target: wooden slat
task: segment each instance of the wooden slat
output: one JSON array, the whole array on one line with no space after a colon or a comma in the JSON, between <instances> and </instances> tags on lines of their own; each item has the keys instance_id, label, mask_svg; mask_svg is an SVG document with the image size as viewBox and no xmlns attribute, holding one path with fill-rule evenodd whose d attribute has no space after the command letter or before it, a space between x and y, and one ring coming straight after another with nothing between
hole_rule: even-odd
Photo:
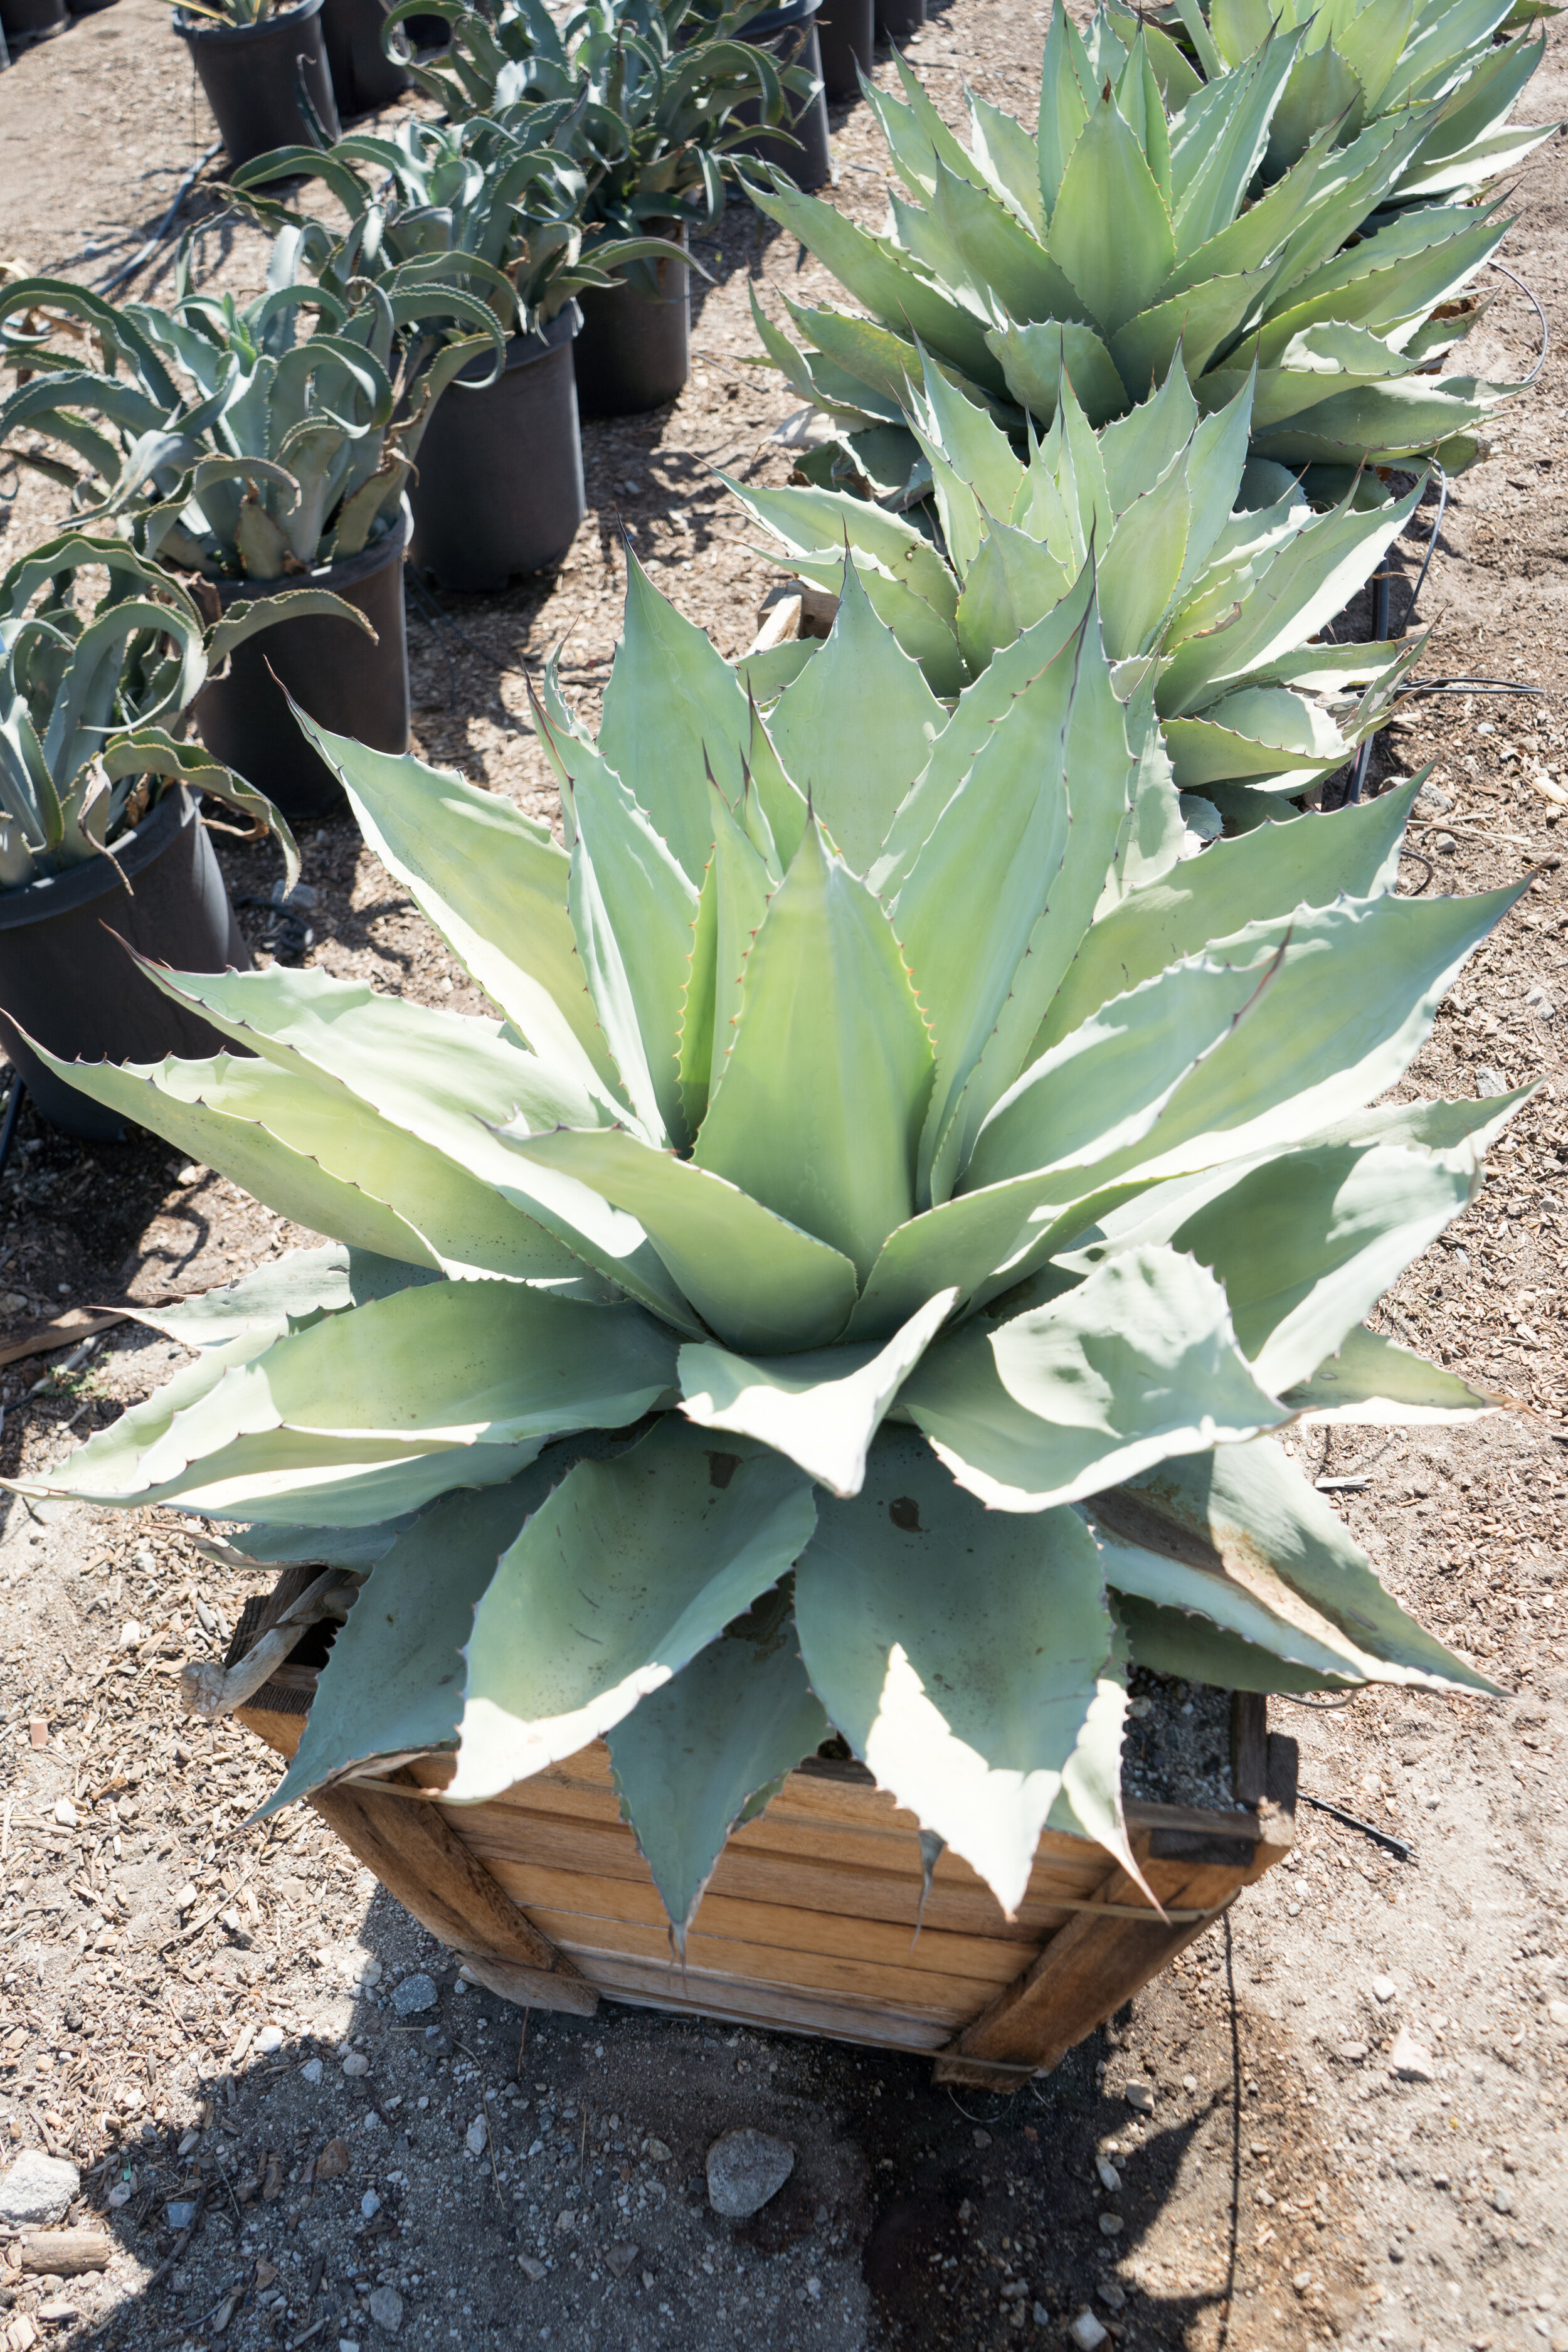
<instances>
[{"instance_id":1,"label":"wooden slat","mask_svg":"<svg viewBox=\"0 0 1568 2352\"><path fill-rule=\"evenodd\" d=\"M585 1966L601 1992L625 2003L806 2033L861 2044L930 2053L942 2048L947 2029L925 2017L910 2016L879 2003L836 2000L770 1987L735 1986L731 1980L610 1957L584 1955Z\"/></svg>"}]
</instances>

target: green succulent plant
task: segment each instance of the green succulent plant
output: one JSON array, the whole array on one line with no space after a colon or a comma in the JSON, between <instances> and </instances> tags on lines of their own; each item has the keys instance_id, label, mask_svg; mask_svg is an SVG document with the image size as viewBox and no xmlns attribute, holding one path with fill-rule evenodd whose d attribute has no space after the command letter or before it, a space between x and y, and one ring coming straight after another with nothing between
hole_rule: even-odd
<instances>
[{"instance_id":1,"label":"green succulent plant","mask_svg":"<svg viewBox=\"0 0 1568 2352\"><path fill-rule=\"evenodd\" d=\"M310 243L290 228L273 244L265 291L247 304L194 289L184 251L170 309L135 301L118 307L68 280L22 279L0 290L0 348L5 366L27 378L0 404L0 446L68 488L80 520L130 529L143 553L209 579L280 579L360 551L393 528L435 397L472 356L505 349L495 311L458 285L425 286L417 267L384 283L354 278L341 295L303 275ZM470 326L410 377L406 332L433 313ZM59 443L79 464L34 453L16 441L25 429ZM84 353L81 328L99 344L100 366ZM314 332L301 333L304 313L316 314Z\"/></svg>"},{"instance_id":2,"label":"green succulent plant","mask_svg":"<svg viewBox=\"0 0 1568 2352\"><path fill-rule=\"evenodd\" d=\"M171 1384L25 1490L251 1523L250 1550L372 1568L322 1676L279 1801L418 1752L453 1757L452 1800L481 1800L606 1735L623 1801L677 1927L689 1919L727 1831L835 1727L886 1789L1016 1906L1047 1820L1128 1854L1118 1772L1129 1661L1241 1688L1490 1687L1405 1613L1274 1434L1299 1421L1467 1417L1487 1400L1365 1326L1382 1289L1475 1193L1481 1150L1521 1099L1389 1101L1455 973L1519 893L1402 898L1393 887L1412 784L1331 819L1308 816L1177 859L1146 855L1173 802L1144 690L1119 698L1088 575L945 708L849 588L834 635L762 721L736 674L636 569L596 742L579 731L548 679L538 719L560 772L567 839L459 778L304 727L343 781L367 840L497 1005L501 1022L429 1010L317 971L153 977L245 1051L68 1077L339 1244L293 1255L163 1321L199 1351Z\"/></svg>"},{"instance_id":3,"label":"green succulent plant","mask_svg":"<svg viewBox=\"0 0 1568 2352\"><path fill-rule=\"evenodd\" d=\"M173 782L202 790L266 826L283 847L289 887L299 873L298 855L288 824L268 799L236 773L174 733L210 674L247 638L285 618L323 611L363 624L363 616L319 588L248 601L230 617L209 624L185 592L121 540L68 531L27 551L0 577L0 889L13 889L108 854ZM85 611L79 601L85 579L106 572L107 584Z\"/></svg>"},{"instance_id":4,"label":"green succulent plant","mask_svg":"<svg viewBox=\"0 0 1568 2352\"><path fill-rule=\"evenodd\" d=\"M1422 485L1397 498L1370 476L1348 480L1340 503L1319 514L1288 469L1247 457L1251 386L1204 418L1178 362L1149 401L1095 434L1067 383L1053 423L1022 459L994 419L928 364L922 392L909 393L911 428L932 478L942 542L874 502L822 487L773 488L723 478L741 504L782 541L792 569L816 584L839 592L847 562L870 604L939 694L954 694L1017 636L1069 595L1092 561L1102 637L1122 694L1152 661L1154 707L1180 792L1208 793L1225 817L1274 814L1350 759L1357 744L1386 720L1400 682L1420 655L1421 641L1342 645L1317 641L1326 624L1366 582L1420 501ZM819 641L806 638L745 663L746 677L765 702L814 656Z\"/></svg>"},{"instance_id":5,"label":"green succulent plant","mask_svg":"<svg viewBox=\"0 0 1568 2352\"><path fill-rule=\"evenodd\" d=\"M1428 452L1453 470L1475 456L1477 432L1511 387L1431 372L1480 314L1467 288L1507 233L1497 205L1433 199L1406 179L1419 154L1465 114L1464 92L1414 98L1351 135L1339 121L1311 134L1297 158L1271 173L1268 151L1310 31L1279 29L1242 62L1172 107L1163 96L1148 35L1125 45L1103 10L1081 37L1057 1L1044 53L1037 135L970 93L970 145L949 131L915 75L899 60L905 98L868 90L907 195L893 190L887 234L877 236L783 180L748 181L756 203L821 259L869 316L786 302L800 341L789 361L769 349L805 396L852 428L900 426L904 381L921 375L915 341L1012 429L1053 417L1064 373L1097 427L1144 400L1179 353L1205 413L1230 401L1256 370L1253 452L1294 466L1394 462Z\"/></svg>"}]
</instances>

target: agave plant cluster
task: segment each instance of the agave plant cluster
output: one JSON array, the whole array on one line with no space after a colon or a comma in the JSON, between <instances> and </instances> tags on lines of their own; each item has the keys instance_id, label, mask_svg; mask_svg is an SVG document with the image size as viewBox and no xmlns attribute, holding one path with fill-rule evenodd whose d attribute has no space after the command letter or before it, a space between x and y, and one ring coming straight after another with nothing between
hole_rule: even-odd
<instances>
[{"instance_id":1,"label":"agave plant cluster","mask_svg":"<svg viewBox=\"0 0 1568 2352\"><path fill-rule=\"evenodd\" d=\"M227 803L276 835L284 850L289 886L299 874L298 856L289 827L269 801L228 768L176 733L206 677L247 637L282 619L317 611L359 620L340 600L316 588L249 600L231 616L208 624L185 591L121 539L68 531L29 551L0 578L0 889L15 889L108 854L171 784L185 783ZM89 609L84 609L84 583L102 574L106 583Z\"/></svg>"},{"instance_id":2,"label":"agave plant cluster","mask_svg":"<svg viewBox=\"0 0 1568 2352\"><path fill-rule=\"evenodd\" d=\"M1352 481L1331 510L1317 512L1289 469L1247 456L1252 387L1205 417L1177 362L1155 395L1096 434L1067 380L1052 424L1021 458L1006 433L928 361L921 392L908 392L911 429L928 467L941 524L941 549L906 516L828 488L763 488L725 477L731 493L780 541L793 570L822 587L841 591L847 569L938 694L956 694L1022 633L1071 596L1092 562L1103 641L1122 694L1146 677L1178 789L1208 794L1225 817L1269 814L1251 794L1271 794L1277 812L1337 769L1385 719L1421 641L1336 645L1320 635L1364 583L1416 509L1423 485L1398 498L1371 477ZM746 667L763 700L817 651L809 637Z\"/></svg>"},{"instance_id":3,"label":"agave plant cluster","mask_svg":"<svg viewBox=\"0 0 1568 2352\"><path fill-rule=\"evenodd\" d=\"M1131 1665L1247 1688L1489 1685L1407 1616L1277 1438L1295 1423L1467 1417L1487 1401L1366 1326L1381 1290L1475 1193L1483 1150L1520 1100L1389 1100L1455 974L1517 894L1408 899L1393 887L1412 784L1333 819L1300 817L1188 856L1147 672L1130 677L1107 647L1091 567L946 701L869 608L851 565L833 635L762 715L735 673L633 566L625 626L595 740L546 685L538 720L560 774L566 839L458 777L307 729L342 779L366 838L495 1004L499 1020L428 1010L316 971L151 977L233 1040L234 1053L145 1067L68 1067L75 1082L337 1244L294 1255L162 1320L196 1352L170 1385L26 1489L249 1524L244 1551L368 1570L277 1801L417 1753L450 1757L453 1801L480 1800L606 1736L623 1802L678 1927L689 1919L727 1831L834 1729L889 1790L1016 1906L1044 1824L1081 1831L1129 1860L1118 1769Z\"/></svg>"},{"instance_id":4,"label":"agave plant cluster","mask_svg":"<svg viewBox=\"0 0 1568 2352\"><path fill-rule=\"evenodd\" d=\"M879 467L896 479L886 428L903 431L906 380L921 381L920 347L1012 430L1055 416L1064 376L1097 427L1143 402L1178 356L1206 414L1254 382L1252 452L1295 467L1394 462L1431 452L1451 469L1475 456L1478 432L1510 387L1434 371L1480 314L1468 289L1508 226L1478 191L1551 131L1508 131L1505 118L1540 52L1525 36L1494 51L1487 41L1507 8L1430 7L1419 37L1405 41L1405 0L1290 14L1247 10L1247 46L1211 57L1209 79L1176 79L1153 34L1103 7L1082 37L1056 0L1044 53L1037 132L970 93L970 143L956 139L901 60L902 98L868 90L898 179L885 234L874 235L774 175L754 200L824 262L868 315L788 302L797 340L770 341L770 354L804 394L852 434L880 433ZM1322 97L1325 60L1352 55L1374 97L1360 109Z\"/></svg>"}]
</instances>

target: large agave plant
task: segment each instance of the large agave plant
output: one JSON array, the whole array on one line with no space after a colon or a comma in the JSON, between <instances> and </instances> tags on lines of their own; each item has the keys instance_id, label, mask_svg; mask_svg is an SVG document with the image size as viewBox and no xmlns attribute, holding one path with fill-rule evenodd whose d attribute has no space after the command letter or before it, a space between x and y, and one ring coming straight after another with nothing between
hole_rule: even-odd
<instances>
[{"instance_id":1,"label":"large agave plant","mask_svg":"<svg viewBox=\"0 0 1568 2352\"><path fill-rule=\"evenodd\" d=\"M771 190L753 184L755 201L829 267L869 317L789 303L802 342L789 373L819 406L867 429L900 421L903 378L920 373L913 339L1005 416L1053 417L1064 372L1097 426L1144 399L1179 352L1205 410L1225 404L1257 369L1253 450L1285 463L1392 461L1431 451L1452 469L1474 457L1476 431L1509 388L1429 372L1478 315L1463 292L1506 233L1495 205L1396 200L1407 168L1443 124L1450 99L1414 99L1348 138L1337 121L1312 134L1295 160L1270 169L1270 142L1309 33L1277 30L1248 58L1169 109L1145 37L1126 47L1103 11L1081 39L1057 1L1043 59L1037 135L971 93L968 148L948 130L912 72L900 63L905 99L868 90L906 195L894 193L886 235L875 236L774 175Z\"/></svg>"},{"instance_id":2,"label":"large agave plant","mask_svg":"<svg viewBox=\"0 0 1568 2352\"><path fill-rule=\"evenodd\" d=\"M783 542L793 569L817 584L841 592L847 571L939 694L952 694L1068 596L1093 561L1102 637L1123 694L1153 660L1153 703L1180 790L1217 793L1225 814L1268 814L1251 792L1275 794L1278 807L1344 763L1361 740L1384 722L1400 679L1419 656L1420 641L1343 646L1314 642L1327 621L1362 587L1415 508L1422 488L1396 499L1371 478L1351 482L1340 504L1320 515L1286 468L1247 457L1251 386L1204 418L1178 362L1151 400L1095 434L1066 382L1053 424L1022 460L994 419L928 365L923 394L909 393L913 431L932 480L945 557L913 523L875 503L824 488L767 488L724 478L738 499ZM746 666L748 679L763 698L815 653L808 639Z\"/></svg>"},{"instance_id":3,"label":"large agave plant","mask_svg":"<svg viewBox=\"0 0 1568 2352\"><path fill-rule=\"evenodd\" d=\"M728 1827L833 1729L1014 1907L1047 1819L1127 1854L1118 1769L1129 1660L1243 1687L1489 1686L1407 1616L1272 1434L1306 1416L1373 1421L1468 1415L1483 1399L1363 1325L1384 1286L1474 1194L1481 1150L1520 1100L1388 1101L1453 975L1517 895L1402 899L1392 883L1411 791L1219 844L1180 866L1152 853L1173 799L1142 704L1118 700L1088 577L944 709L890 635L838 633L785 691L766 730L733 671L636 572L596 743L551 698L540 719L559 763L568 841L459 778L309 730L343 780L366 835L503 1013L502 1023L425 1009L317 971L154 977L245 1048L230 1059L68 1071L73 1080L342 1244L283 1259L172 1323L200 1352L170 1385L26 1489L251 1522L253 1552L374 1567L332 1652L282 1797L416 1753L450 1754L454 1800L479 1800L606 1734L622 1796L676 1923L689 1919Z\"/></svg>"}]
</instances>

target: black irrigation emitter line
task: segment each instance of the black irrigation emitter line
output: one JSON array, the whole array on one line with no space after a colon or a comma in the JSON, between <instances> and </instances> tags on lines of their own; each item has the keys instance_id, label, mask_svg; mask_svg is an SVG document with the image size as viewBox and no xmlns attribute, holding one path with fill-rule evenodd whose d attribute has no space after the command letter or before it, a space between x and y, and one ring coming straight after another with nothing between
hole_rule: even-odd
<instances>
[{"instance_id":1,"label":"black irrigation emitter line","mask_svg":"<svg viewBox=\"0 0 1568 2352\"><path fill-rule=\"evenodd\" d=\"M1343 1825L1354 1829L1394 1853L1401 1861L1414 1863L1414 1850L1410 1844L1376 1826L1366 1822L1331 1802L1303 1791L1298 1791L1300 1801L1329 1815Z\"/></svg>"}]
</instances>

